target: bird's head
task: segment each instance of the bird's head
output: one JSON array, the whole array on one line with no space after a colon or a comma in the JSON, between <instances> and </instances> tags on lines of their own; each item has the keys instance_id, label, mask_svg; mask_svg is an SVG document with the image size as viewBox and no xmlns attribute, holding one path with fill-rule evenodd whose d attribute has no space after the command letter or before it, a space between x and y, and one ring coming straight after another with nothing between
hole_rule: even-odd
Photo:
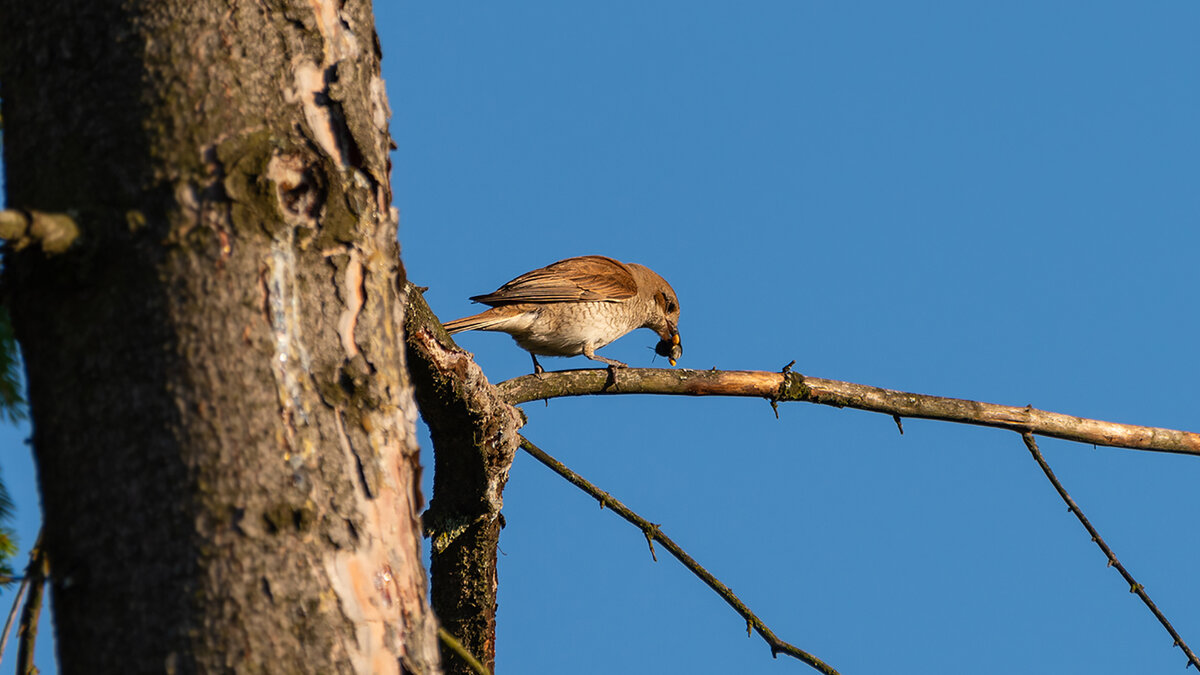
<instances>
[{"instance_id":1,"label":"bird's head","mask_svg":"<svg viewBox=\"0 0 1200 675\"><path fill-rule=\"evenodd\" d=\"M678 328L680 315L680 308L676 293L662 277L641 265L629 264L637 279L639 295L650 300L650 308L643 326L654 330L661 338L655 349L656 353L667 358L673 367L682 353L681 341Z\"/></svg>"}]
</instances>

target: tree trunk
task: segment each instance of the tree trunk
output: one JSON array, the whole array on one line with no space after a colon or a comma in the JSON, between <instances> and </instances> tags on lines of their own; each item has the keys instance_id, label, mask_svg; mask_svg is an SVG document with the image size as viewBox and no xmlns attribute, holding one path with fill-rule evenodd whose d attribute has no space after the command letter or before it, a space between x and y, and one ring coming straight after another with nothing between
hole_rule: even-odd
<instances>
[{"instance_id":1,"label":"tree trunk","mask_svg":"<svg viewBox=\"0 0 1200 675\"><path fill-rule=\"evenodd\" d=\"M4 286L26 362L61 672L438 672L437 648L421 562L415 409L400 339L406 302L388 179L388 113L370 4L363 0L283 0L277 3L228 3L209 0L69 0L47 3L0 0L0 60L8 208L69 215L79 234L50 240L36 227L8 246Z\"/></svg>"}]
</instances>

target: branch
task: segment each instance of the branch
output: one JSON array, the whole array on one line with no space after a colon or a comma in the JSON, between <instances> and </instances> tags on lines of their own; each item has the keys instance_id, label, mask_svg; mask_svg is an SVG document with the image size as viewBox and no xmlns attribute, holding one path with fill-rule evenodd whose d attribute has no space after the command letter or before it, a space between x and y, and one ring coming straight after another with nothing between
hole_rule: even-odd
<instances>
[{"instance_id":1,"label":"branch","mask_svg":"<svg viewBox=\"0 0 1200 675\"><path fill-rule=\"evenodd\" d=\"M18 655L17 672L21 675L30 675L38 672L33 659L45 583L48 572L48 561L40 533L39 538L30 553L31 558L25 576L29 583L29 596L23 609L18 630Z\"/></svg>"},{"instance_id":2,"label":"branch","mask_svg":"<svg viewBox=\"0 0 1200 675\"><path fill-rule=\"evenodd\" d=\"M663 533L658 525L652 523L638 515L612 496L597 487L534 445L522 436L520 447L532 456L632 524L640 528L650 543L651 551L653 556L653 542L657 541L694 574L700 578L746 620L748 633L752 628L766 641L774 657L781 653L792 656L827 675L837 675L838 671L814 656L780 639L724 584L693 559L672 540ZM624 386L624 370L622 376L622 386Z\"/></svg>"},{"instance_id":3,"label":"branch","mask_svg":"<svg viewBox=\"0 0 1200 675\"><path fill-rule=\"evenodd\" d=\"M1138 595L1174 640L1174 645L1179 647L1189 659L1188 665L1193 665L1200 671L1200 661L1149 597L1141 584L1137 582L1118 560L1112 550L1102 538L1066 491L1044 459L1032 435L1026 432L1022 436L1026 445L1033 457L1069 508L1089 533L1092 539L1107 557L1109 566L1115 567L1129 585L1130 592Z\"/></svg>"},{"instance_id":4,"label":"branch","mask_svg":"<svg viewBox=\"0 0 1200 675\"><path fill-rule=\"evenodd\" d=\"M409 303L405 318L406 356L420 411L428 426L434 449L433 498L423 517L425 533L431 540L431 602L440 621L481 663L494 669L498 540L502 524L503 491L517 448L518 429L524 423L523 413L503 400L468 353L456 348L422 298L421 290L410 283L406 287ZM449 646L442 649L445 671L452 675L474 675L466 662L450 657Z\"/></svg>"},{"instance_id":5,"label":"branch","mask_svg":"<svg viewBox=\"0 0 1200 675\"><path fill-rule=\"evenodd\" d=\"M0 239L9 240L14 250L18 251L35 242L40 242L43 251L48 255L63 253L78 239L81 233L79 228L72 216L62 213L50 213L9 209L0 211Z\"/></svg>"},{"instance_id":6,"label":"branch","mask_svg":"<svg viewBox=\"0 0 1200 675\"><path fill-rule=\"evenodd\" d=\"M469 667L478 675L491 675L490 671L460 642L443 627L439 627L438 632L438 637L453 653L466 662Z\"/></svg>"},{"instance_id":7,"label":"branch","mask_svg":"<svg viewBox=\"0 0 1200 675\"><path fill-rule=\"evenodd\" d=\"M1031 406L1015 407L968 400L911 393L852 383L805 376L785 369L781 372L627 368L621 370L619 387L607 386L608 369L574 370L523 376L499 383L496 388L512 404L566 396L626 394L646 394L762 397L774 404L781 401L801 401L889 414L897 418L923 418L998 428L1102 446L1158 451L1200 456L1200 434L1190 432L1101 421L1035 409Z\"/></svg>"},{"instance_id":8,"label":"branch","mask_svg":"<svg viewBox=\"0 0 1200 675\"><path fill-rule=\"evenodd\" d=\"M4 626L2 635L0 635L0 662L2 662L11 628L26 592L29 585L29 578L25 577L21 582L16 596L11 609Z\"/></svg>"}]
</instances>

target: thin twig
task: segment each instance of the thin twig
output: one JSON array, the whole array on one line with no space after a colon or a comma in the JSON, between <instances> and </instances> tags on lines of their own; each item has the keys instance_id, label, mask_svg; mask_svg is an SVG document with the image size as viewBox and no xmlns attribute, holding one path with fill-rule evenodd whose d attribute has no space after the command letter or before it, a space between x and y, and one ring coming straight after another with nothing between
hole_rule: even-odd
<instances>
[{"instance_id":1,"label":"thin twig","mask_svg":"<svg viewBox=\"0 0 1200 675\"><path fill-rule=\"evenodd\" d=\"M1056 477L1042 455L1033 436L1026 432L1022 437L1033 457L1069 508L1089 533L1093 540L1107 557L1109 566L1115 567L1129 585L1130 591L1138 595L1174 640L1174 645L1179 647L1188 658L1188 664L1200 669L1200 662L1172 625L1150 598L1141 584L1137 582L1118 560L1111 549L1092 525Z\"/></svg>"},{"instance_id":2,"label":"thin twig","mask_svg":"<svg viewBox=\"0 0 1200 675\"><path fill-rule=\"evenodd\" d=\"M1019 407L891 390L867 385L806 376L793 371L786 372L627 368L622 370L620 390L605 387L607 370L593 369L547 372L537 377L523 376L498 383L496 387L509 403L516 404L538 399L587 395L642 394L761 397L774 402L798 401L877 412L907 418L932 419L999 428L1103 446L1177 453L1200 456L1200 434L1177 430L1139 426L1078 417L1036 409L1031 406Z\"/></svg>"},{"instance_id":3,"label":"thin twig","mask_svg":"<svg viewBox=\"0 0 1200 675\"><path fill-rule=\"evenodd\" d=\"M594 485L522 437L520 447L532 456L629 522L642 530L648 540L658 542L694 574L699 577L747 621L748 628L752 627L767 643L774 657L781 653L792 656L827 675L838 675L836 670L818 658L779 638L724 584L693 559L681 548L661 531L660 527L635 513L618 500Z\"/></svg>"},{"instance_id":4,"label":"thin twig","mask_svg":"<svg viewBox=\"0 0 1200 675\"><path fill-rule=\"evenodd\" d=\"M25 577L18 588L18 592L4 626L3 633L0 637L0 664L3 660L3 657L10 631L29 584L29 578Z\"/></svg>"},{"instance_id":5,"label":"thin twig","mask_svg":"<svg viewBox=\"0 0 1200 675\"><path fill-rule=\"evenodd\" d=\"M438 638L473 670L479 675L491 675L490 671L458 640L443 627L438 627Z\"/></svg>"},{"instance_id":6,"label":"thin twig","mask_svg":"<svg viewBox=\"0 0 1200 675\"><path fill-rule=\"evenodd\" d=\"M34 662L34 650L46 577L48 573L48 560L43 546L42 535L40 534L30 554L31 558L25 576L29 583L29 596L23 609L18 630L18 653L17 674L22 675L30 675L37 672Z\"/></svg>"},{"instance_id":7,"label":"thin twig","mask_svg":"<svg viewBox=\"0 0 1200 675\"><path fill-rule=\"evenodd\" d=\"M40 529L30 553L30 558L25 575L21 577L21 581L16 598L6 620L0 640L0 662L2 662L11 628L26 592L30 585L32 579L36 573L34 568L41 550L43 533Z\"/></svg>"}]
</instances>

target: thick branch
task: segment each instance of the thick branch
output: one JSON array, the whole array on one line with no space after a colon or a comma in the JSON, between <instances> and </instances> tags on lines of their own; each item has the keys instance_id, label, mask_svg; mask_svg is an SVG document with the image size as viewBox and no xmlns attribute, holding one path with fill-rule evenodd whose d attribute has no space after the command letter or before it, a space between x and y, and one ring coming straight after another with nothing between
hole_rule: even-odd
<instances>
[{"instance_id":1,"label":"thick branch","mask_svg":"<svg viewBox=\"0 0 1200 675\"><path fill-rule=\"evenodd\" d=\"M575 370L524 376L499 383L496 388L513 404L554 397L611 394L656 394L702 396L739 396L762 397L772 402L799 401L878 412L901 417L932 419L999 428L1097 445L1177 453L1200 456L1200 434L1182 431L1116 423L1078 417L1026 407L1017 407L898 391L865 385L805 376L794 372L738 371L627 368L621 371L618 387L609 386L607 369Z\"/></svg>"},{"instance_id":2,"label":"thick branch","mask_svg":"<svg viewBox=\"0 0 1200 675\"><path fill-rule=\"evenodd\" d=\"M469 353L456 348L425 303L417 286L407 285L410 302L405 324L408 361L421 413L429 427L435 451L434 494L424 518L425 532L432 542L431 572L433 608L447 630L491 670L495 665L496 555L501 522L502 493L516 450L523 416L497 394ZM460 658L453 649L442 648L445 672L466 675L476 672L466 660Z\"/></svg>"}]
</instances>

